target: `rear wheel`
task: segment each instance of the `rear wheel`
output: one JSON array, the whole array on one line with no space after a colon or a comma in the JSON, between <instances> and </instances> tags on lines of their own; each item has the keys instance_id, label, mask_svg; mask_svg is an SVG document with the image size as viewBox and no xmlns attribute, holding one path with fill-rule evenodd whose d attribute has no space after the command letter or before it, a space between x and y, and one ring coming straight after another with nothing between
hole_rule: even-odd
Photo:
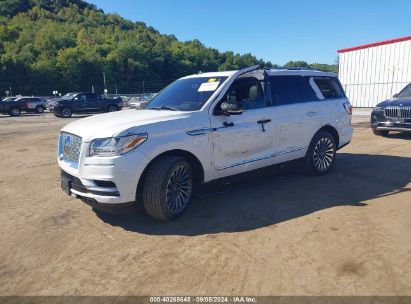
<instances>
[{"instance_id":1,"label":"rear wheel","mask_svg":"<svg viewBox=\"0 0 411 304\"><path fill-rule=\"evenodd\" d=\"M62 109L61 112L61 116L65 118L70 118L72 116L72 112L70 108L66 107Z\"/></svg>"},{"instance_id":2,"label":"rear wheel","mask_svg":"<svg viewBox=\"0 0 411 304\"><path fill-rule=\"evenodd\" d=\"M373 133L378 136L387 136L389 133L389 131L383 130L377 130L373 129Z\"/></svg>"},{"instance_id":3,"label":"rear wheel","mask_svg":"<svg viewBox=\"0 0 411 304\"><path fill-rule=\"evenodd\" d=\"M9 114L11 116L20 116L21 114L21 110L19 108L15 107L13 108L11 108Z\"/></svg>"},{"instance_id":4,"label":"rear wheel","mask_svg":"<svg viewBox=\"0 0 411 304\"><path fill-rule=\"evenodd\" d=\"M327 174L332 168L334 164L336 156L336 146L334 137L329 133L324 131L320 131L315 135L310 144L309 148L305 157L306 166L309 173L313 175L318 175L318 176Z\"/></svg>"},{"instance_id":5,"label":"rear wheel","mask_svg":"<svg viewBox=\"0 0 411 304\"><path fill-rule=\"evenodd\" d=\"M178 156L164 156L159 159L150 167L144 182L143 195L142 197L145 210L151 216L157 219L167 221L174 219L182 215L187 208L191 197L193 186L193 174L191 165L183 158Z\"/></svg>"},{"instance_id":6,"label":"rear wheel","mask_svg":"<svg viewBox=\"0 0 411 304\"><path fill-rule=\"evenodd\" d=\"M38 113L44 113L44 109L45 110L43 106L37 106L35 110L37 114Z\"/></svg>"}]
</instances>

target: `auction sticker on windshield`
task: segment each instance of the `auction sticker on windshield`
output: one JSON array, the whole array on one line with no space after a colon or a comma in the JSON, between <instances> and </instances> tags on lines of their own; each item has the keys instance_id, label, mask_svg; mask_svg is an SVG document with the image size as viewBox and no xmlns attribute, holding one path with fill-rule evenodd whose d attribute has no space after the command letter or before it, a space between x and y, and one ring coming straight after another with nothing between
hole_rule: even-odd
<instances>
[{"instance_id":1,"label":"auction sticker on windshield","mask_svg":"<svg viewBox=\"0 0 411 304\"><path fill-rule=\"evenodd\" d=\"M213 81L215 82L210 82L202 83L200 86L198 90L198 92L215 91L218 87L220 83L219 81Z\"/></svg>"}]
</instances>

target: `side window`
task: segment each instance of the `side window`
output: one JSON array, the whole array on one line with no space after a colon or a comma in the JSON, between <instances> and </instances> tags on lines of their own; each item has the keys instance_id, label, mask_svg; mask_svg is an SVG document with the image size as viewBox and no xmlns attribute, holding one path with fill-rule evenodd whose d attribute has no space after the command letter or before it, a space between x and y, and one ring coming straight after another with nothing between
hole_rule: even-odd
<instances>
[{"instance_id":1,"label":"side window","mask_svg":"<svg viewBox=\"0 0 411 304\"><path fill-rule=\"evenodd\" d=\"M337 79L336 78L326 77L313 77L314 81L317 86L321 92L325 99L329 99L340 98L344 97L344 93Z\"/></svg>"},{"instance_id":2,"label":"side window","mask_svg":"<svg viewBox=\"0 0 411 304\"><path fill-rule=\"evenodd\" d=\"M87 100L93 100L97 99L97 94L93 93L85 93L87 94L83 94L85 95Z\"/></svg>"},{"instance_id":3,"label":"side window","mask_svg":"<svg viewBox=\"0 0 411 304\"><path fill-rule=\"evenodd\" d=\"M86 101L86 99L87 99L85 94L81 94L76 97L81 101Z\"/></svg>"},{"instance_id":4,"label":"side window","mask_svg":"<svg viewBox=\"0 0 411 304\"><path fill-rule=\"evenodd\" d=\"M270 78L272 98L273 105L284 105L298 103L302 102L302 99L300 87L301 76L271 76Z\"/></svg>"},{"instance_id":5,"label":"side window","mask_svg":"<svg viewBox=\"0 0 411 304\"><path fill-rule=\"evenodd\" d=\"M257 109L266 107L266 101L261 84L257 79L253 78L240 78L234 83L227 93L223 100L229 103L242 103L245 110Z\"/></svg>"},{"instance_id":6,"label":"side window","mask_svg":"<svg viewBox=\"0 0 411 304\"><path fill-rule=\"evenodd\" d=\"M302 101L305 102L309 102L316 101L320 100L314 90L310 83L310 78L312 77L302 76L300 81L301 87Z\"/></svg>"}]
</instances>

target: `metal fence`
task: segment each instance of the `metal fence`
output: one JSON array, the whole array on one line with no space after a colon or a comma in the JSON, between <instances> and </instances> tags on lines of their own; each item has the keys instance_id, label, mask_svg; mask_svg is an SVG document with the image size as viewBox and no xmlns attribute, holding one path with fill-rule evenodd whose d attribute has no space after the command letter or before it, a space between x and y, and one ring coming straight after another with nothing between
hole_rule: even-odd
<instances>
[{"instance_id":1,"label":"metal fence","mask_svg":"<svg viewBox=\"0 0 411 304\"><path fill-rule=\"evenodd\" d=\"M173 78L168 80L153 80L125 83L127 82L116 82L96 83L80 85L68 84L63 87L38 86L34 87L28 87L28 86L5 83L0 84L0 96L49 96L63 94L70 92L93 92L102 94L106 93L111 96L120 96L137 97L154 92L158 92L175 80ZM53 94L56 92L57 90L57 94Z\"/></svg>"}]
</instances>

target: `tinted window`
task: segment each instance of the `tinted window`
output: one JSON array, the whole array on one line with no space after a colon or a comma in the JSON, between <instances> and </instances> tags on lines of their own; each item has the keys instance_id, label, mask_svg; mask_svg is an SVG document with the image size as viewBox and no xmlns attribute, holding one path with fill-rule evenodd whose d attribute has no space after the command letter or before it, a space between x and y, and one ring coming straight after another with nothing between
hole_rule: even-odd
<instances>
[{"instance_id":1,"label":"tinted window","mask_svg":"<svg viewBox=\"0 0 411 304\"><path fill-rule=\"evenodd\" d=\"M398 97L403 98L411 98L411 84L409 85L402 90L398 95Z\"/></svg>"},{"instance_id":2,"label":"tinted window","mask_svg":"<svg viewBox=\"0 0 411 304\"><path fill-rule=\"evenodd\" d=\"M300 90L300 86L301 76L271 76L270 79L271 85L272 99L273 105L282 105L298 103L302 101L301 91Z\"/></svg>"},{"instance_id":3,"label":"tinted window","mask_svg":"<svg viewBox=\"0 0 411 304\"><path fill-rule=\"evenodd\" d=\"M81 94L77 95L77 98L81 101L85 101L86 99L86 95L84 94Z\"/></svg>"},{"instance_id":4,"label":"tinted window","mask_svg":"<svg viewBox=\"0 0 411 304\"><path fill-rule=\"evenodd\" d=\"M97 94L93 93L86 93L84 94L86 99L89 100L93 100L97 99Z\"/></svg>"},{"instance_id":5,"label":"tinted window","mask_svg":"<svg viewBox=\"0 0 411 304\"><path fill-rule=\"evenodd\" d=\"M311 77L301 77L301 82L300 80L301 87L302 99L305 103L306 102L318 101L319 99L311 85L310 82Z\"/></svg>"},{"instance_id":6,"label":"tinted window","mask_svg":"<svg viewBox=\"0 0 411 304\"><path fill-rule=\"evenodd\" d=\"M336 78L324 77L316 77L315 76L314 81L318 87L325 99L341 98L345 96L342 89L339 83Z\"/></svg>"}]
</instances>

